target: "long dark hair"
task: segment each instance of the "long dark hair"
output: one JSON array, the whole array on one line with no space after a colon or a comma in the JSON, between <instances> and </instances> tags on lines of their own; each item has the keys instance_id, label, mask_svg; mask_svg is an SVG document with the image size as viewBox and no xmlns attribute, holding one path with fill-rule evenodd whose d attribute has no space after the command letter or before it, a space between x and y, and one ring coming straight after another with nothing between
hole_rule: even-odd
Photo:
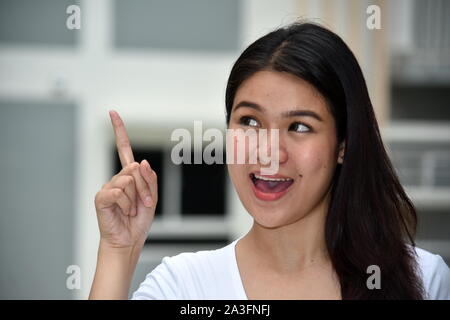
<instances>
[{"instance_id":1,"label":"long dark hair","mask_svg":"<svg viewBox=\"0 0 450 320\"><path fill-rule=\"evenodd\" d=\"M339 278L342 299L424 299L424 293L416 258L414 238L417 224L417 215L414 207L401 185L384 147L363 74L353 53L340 37L331 31L317 24L305 22L298 22L271 32L252 43L238 58L231 71L226 90L226 120L228 125L236 91L242 82L258 71L267 70L290 73L310 83L323 95L335 120L339 145L345 140L345 152L342 165L337 166L331 186L331 198L325 226L326 242L333 266ZM381 273L381 289L369 289L366 283L371 274L367 269L370 265L377 265Z\"/></svg>"}]
</instances>

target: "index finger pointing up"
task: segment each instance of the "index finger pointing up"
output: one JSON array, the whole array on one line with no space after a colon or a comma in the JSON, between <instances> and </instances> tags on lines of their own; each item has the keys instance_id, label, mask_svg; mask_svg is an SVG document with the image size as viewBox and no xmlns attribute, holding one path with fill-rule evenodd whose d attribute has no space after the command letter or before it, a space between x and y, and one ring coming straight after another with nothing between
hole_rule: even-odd
<instances>
[{"instance_id":1,"label":"index finger pointing up","mask_svg":"<svg viewBox=\"0 0 450 320\"><path fill-rule=\"evenodd\" d=\"M112 110L109 113L113 127L115 135L116 144L120 160L123 167L133 162L134 162L134 158L128 136L123 122L119 115L116 111Z\"/></svg>"}]
</instances>

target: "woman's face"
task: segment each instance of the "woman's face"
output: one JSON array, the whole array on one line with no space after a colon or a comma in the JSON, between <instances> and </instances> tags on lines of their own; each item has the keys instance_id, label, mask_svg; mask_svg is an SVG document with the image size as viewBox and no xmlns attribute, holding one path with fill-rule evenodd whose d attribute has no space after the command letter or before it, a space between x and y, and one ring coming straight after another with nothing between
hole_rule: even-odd
<instances>
[{"instance_id":1,"label":"woman's face","mask_svg":"<svg viewBox=\"0 0 450 320\"><path fill-rule=\"evenodd\" d=\"M236 93L230 116L229 129L268 129L279 129L279 152L278 171L275 175L262 176L260 170L269 167L267 163L263 165L259 161L255 164L248 164L248 150L245 151L246 164L228 164L231 179L244 206L258 224L271 228L277 227L293 223L302 218L315 209L324 204L338 160L339 153L334 119L327 107L325 100L313 86L291 74L272 71L261 71L256 73L241 84ZM283 179L288 181L272 181L275 179ZM267 148L271 147L270 142Z\"/></svg>"}]
</instances>

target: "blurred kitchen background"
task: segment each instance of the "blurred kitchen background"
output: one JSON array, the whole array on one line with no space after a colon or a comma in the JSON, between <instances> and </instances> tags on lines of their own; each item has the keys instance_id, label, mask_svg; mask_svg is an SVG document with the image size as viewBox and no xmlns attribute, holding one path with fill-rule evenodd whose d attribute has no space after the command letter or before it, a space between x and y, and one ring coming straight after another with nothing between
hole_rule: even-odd
<instances>
[{"instance_id":1,"label":"blurred kitchen background","mask_svg":"<svg viewBox=\"0 0 450 320\"><path fill-rule=\"evenodd\" d=\"M135 274L130 294L163 257L186 251L208 250L222 247L249 230L252 221L240 203L228 179L224 165L173 165L169 153L176 142L169 141L172 130L179 127L193 130L193 120L203 120L203 126L225 129L224 96L227 78L233 62L248 44L275 28L303 18L323 23L339 34L352 48L362 66L385 141L401 179L419 212L418 245L442 256L450 263L450 2L445 0L403 0L389 1L349 0L215 0L0 0L0 299L85 299L88 295L94 271L99 237L94 205L94 194L120 169L108 114L109 109L116 109L125 121L137 160L147 158L159 175L160 197L156 217ZM81 289L69 290L66 286L67 268L72 265L79 266L81 273ZM66 27L69 5L78 5L81 10L81 28L71 30ZM381 29L370 30L366 24L370 4L381 8Z\"/></svg>"}]
</instances>

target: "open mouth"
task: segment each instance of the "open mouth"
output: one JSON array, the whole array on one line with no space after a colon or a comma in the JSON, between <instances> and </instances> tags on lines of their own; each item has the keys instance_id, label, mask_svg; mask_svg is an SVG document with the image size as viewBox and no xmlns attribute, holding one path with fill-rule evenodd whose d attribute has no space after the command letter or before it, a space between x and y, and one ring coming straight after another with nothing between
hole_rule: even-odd
<instances>
[{"instance_id":1,"label":"open mouth","mask_svg":"<svg viewBox=\"0 0 450 320\"><path fill-rule=\"evenodd\" d=\"M254 186L255 195L259 198L263 200L275 200L281 197L288 189L294 182L294 180L290 178L282 176L263 176L256 173L250 173L250 178Z\"/></svg>"}]
</instances>

